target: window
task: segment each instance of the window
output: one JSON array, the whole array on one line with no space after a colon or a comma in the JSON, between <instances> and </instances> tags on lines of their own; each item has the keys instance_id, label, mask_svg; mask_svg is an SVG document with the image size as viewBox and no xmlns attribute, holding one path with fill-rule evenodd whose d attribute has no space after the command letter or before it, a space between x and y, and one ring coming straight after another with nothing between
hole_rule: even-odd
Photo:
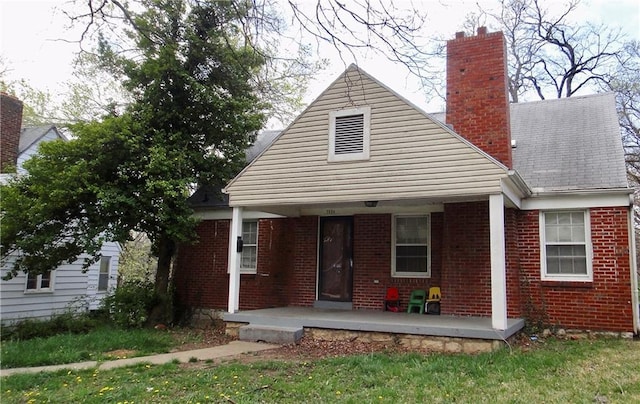
<instances>
[{"instance_id":1,"label":"window","mask_svg":"<svg viewBox=\"0 0 640 404\"><path fill-rule=\"evenodd\" d=\"M111 256L102 256L100 262L100 269L98 281L98 291L107 291L108 287L109 276L111 264Z\"/></svg>"},{"instance_id":2,"label":"window","mask_svg":"<svg viewBox=\"0 0 640 404\"><path fill-rule=\"evenodd\" d=\"M399 215L394 217L393 228L393 237L392 264L393 268L392 275L396 277L430 277L430 223L428 215L412 216L401 216Z\"/></svg>"},{"instance_id":3,"label":"window","mask_svg":"<svg viewBox=\"0 0 640 404\"><path fill-rule=\"evenodd\" d=\"M27 276L26 291L33 292L41 291L48 292L53 290L52 277L52 271L48 271L40 275L32 274L28 274Z\"/></svg>"},{"instance_id":4,"label":"window","mask_svg":"<svg viewBox=\"0 0 640 404\"><path fill-rule=\"evenodd\" d=\"M257 265L257 254L258 232L258 221L244 221L242 229L243 249L242 248L240 269L241 273L256 273Z\"/></svg>"},{"instance_id":5,"label":"window","mask_svg":"<svg viewBox=\"0 0 640 404\"><path fill-rule=\"evenodd\" d=\"M364 107L362 108L334 111L330 113L330 119L329 148L328 161L334 161L365 160L369 158L370 113L370 107Z\"/></svg>"},{"instance_id":6,"label":"window","mask_svg":"<svg viewBox=\"0 0 640 404\"><path fill-rule=\"evenodd\" d=\"M557 212L541 212L541 230L542 280L570 280L574 281L591 280L591 260L590 229L588 211L561 211Z\"/></svg>"}]
</instances>

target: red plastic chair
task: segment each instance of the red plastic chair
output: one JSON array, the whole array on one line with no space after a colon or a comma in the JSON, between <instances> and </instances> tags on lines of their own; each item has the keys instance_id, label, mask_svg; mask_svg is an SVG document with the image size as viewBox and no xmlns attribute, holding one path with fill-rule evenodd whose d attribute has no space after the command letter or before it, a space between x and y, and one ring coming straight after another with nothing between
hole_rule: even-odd
<instances>
[{"instance_id":1,"label":"red plastic chair","mask_svg":"<svg viewBox=\"0 0 640 404\"><path fill-rule=\"evenodd\" d=\"M397 287L388 287L385 298L385 311L400 312L400 306L399 291Z\"/></svg>"}]
</instances>

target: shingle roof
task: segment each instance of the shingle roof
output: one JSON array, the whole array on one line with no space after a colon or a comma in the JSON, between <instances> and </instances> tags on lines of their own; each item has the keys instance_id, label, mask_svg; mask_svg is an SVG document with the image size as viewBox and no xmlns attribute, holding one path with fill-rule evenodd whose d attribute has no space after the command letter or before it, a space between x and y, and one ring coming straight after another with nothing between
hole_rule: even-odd
<instances>
[{"instance_id":1,"label":"shingle roof","mask_svg":"<svg viewBox=\"0 0 640 404\"><path fill-rule=\"evenodd\" d=\"M221 188L222 187L210 186L205 185L197 189L187 200L188 205L192 208L196 209L201 208L229 208L229 199L228 195L222 193Z\"/></svg>"},{"instance_id":2,"label":"shingle roof","mask_svg":"<svg viewBox=\"0 0 640 404\"><path fill-rule=\"evenodd\" d=\"M246 159L248 163L252 161L270 145L281 132L281 130L267 130L261 132L257 135L255 140L253 144L246 152Z\"/></svg>"},{"instance_id":3,"label":"shingle roof","mask_svg":"<svg viewBox=\"0 0 640 404\"><path fill-rule=\"evenodd\" d=\"M597 189L624 188L628 187L620 130L615 107L615 97L613 93L605 93L578 97L512 104L510 109L511 129L512 139L516 141L516 146L513 150L513 166L533 190L540 189L547 191L561 191L583 189Z\"/></svg>"}]
</instances>

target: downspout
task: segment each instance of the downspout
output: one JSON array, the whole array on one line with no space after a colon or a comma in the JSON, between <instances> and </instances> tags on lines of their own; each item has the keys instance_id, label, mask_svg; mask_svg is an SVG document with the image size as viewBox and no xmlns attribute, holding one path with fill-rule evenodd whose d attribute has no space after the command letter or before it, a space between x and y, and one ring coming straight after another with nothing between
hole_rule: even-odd
<instances>
[{"instance_id":1,"label":"downspout","mask_svg":"<svg viewBox=\"0 0 640 404\"><path fill-rule=\"evenodd\" d=\"M632 312L633 318L633 327L635 334L640 334L640 327L639 300L638 279L636 253L636 240L633 216L633 204L630 205L628 212L628 223L630 235L629 239L630 241L630 255L631 289ZM630 198L634 198L632 194Z\"/></svg>"}]
</instances>

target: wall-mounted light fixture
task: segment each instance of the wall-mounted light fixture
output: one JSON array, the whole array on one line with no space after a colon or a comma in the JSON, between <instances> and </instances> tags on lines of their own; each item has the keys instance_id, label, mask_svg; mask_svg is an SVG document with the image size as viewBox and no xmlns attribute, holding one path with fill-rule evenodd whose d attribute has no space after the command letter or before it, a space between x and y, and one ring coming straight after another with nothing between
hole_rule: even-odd
<instances>
[{"instance_id":1,"label":"wall-mounted light fixture","mask_svg":"<svg viewBox=\"0 0 640 404\"><path fill-rule=\"evenodd\" d=\"M378 201L365 201L364 203L366 207L376 207L378 203Z\"/></svg>"}]
</instances>

